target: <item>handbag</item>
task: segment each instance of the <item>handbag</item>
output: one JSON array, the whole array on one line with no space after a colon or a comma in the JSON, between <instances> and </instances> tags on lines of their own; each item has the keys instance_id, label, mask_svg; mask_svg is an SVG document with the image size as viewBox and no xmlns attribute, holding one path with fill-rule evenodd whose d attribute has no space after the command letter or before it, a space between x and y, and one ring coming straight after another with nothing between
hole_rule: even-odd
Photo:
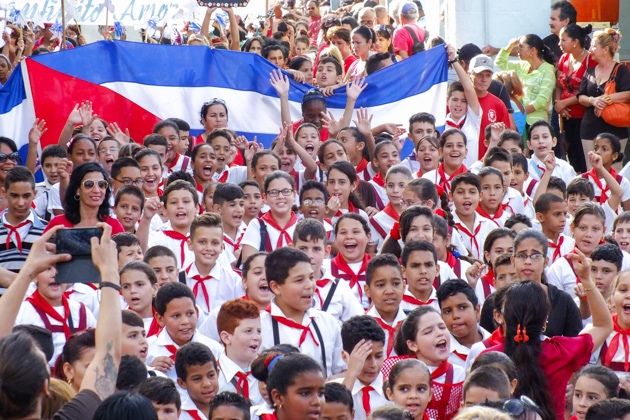
<instances>
[{"instance_id":1,"label":"handbag","mask_svg":"<svg viewBox=\"0 0 630 420\"><path fill-rule=\"evenodd\" d=\"M601 117L609 124L616 127L630 127L630 103L612 103L604 108L601 113ZM610 95L616 93L616 78L617 72L621 64L617 64L614 69L609 80L606 83L604 90L605 94Z\"/></svg>"}]
</instances>

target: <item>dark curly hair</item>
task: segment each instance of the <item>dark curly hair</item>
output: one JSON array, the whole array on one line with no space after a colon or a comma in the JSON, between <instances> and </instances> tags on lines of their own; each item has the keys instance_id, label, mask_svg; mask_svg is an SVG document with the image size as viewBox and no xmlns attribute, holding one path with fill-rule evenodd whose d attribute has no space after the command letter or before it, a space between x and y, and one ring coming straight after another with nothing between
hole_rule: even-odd
<instances>
[{"instance_id":1,"label":"dark curly hair","mask_svg":"<svg viewBox=\"0 0 630 420\"><path fill-rule=\"evenodd\" d=\"M63 203L65 214L68 221L75 225L81 223L80 206L80 201L75 198L84 178L88 173L97 172L103 174L103 179L109 182L109 177L102 167L98 163L92 162L87 162L76 167L72 172ZM103 221L110 215L110 203L111 191L108 187L105 192L104 200L99 207L98 212L98 217L99 221Z\"/></svg>"}]
</instances>

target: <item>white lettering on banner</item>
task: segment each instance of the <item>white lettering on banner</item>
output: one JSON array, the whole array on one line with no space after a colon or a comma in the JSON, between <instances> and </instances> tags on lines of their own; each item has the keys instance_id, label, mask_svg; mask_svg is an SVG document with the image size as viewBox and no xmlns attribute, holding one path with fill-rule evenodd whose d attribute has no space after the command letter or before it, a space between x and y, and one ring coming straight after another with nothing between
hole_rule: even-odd
<instances>
[{"instance_id":1,"label":"white lettering on banner","mask_svg":"<svg viewBox=\"0 0 630 420\"><path fill-rule=\"evenodd\" d=\"M160 21L169 21L181 10L194 10L194 18L202 21L206 8L197 5L196 0L113 0L112 2L115 6L115 13L109 15L109 22L110 26L115 21L120 21L123 25L130 26L142 23L152 17ZM45 22L61 21L61 4L63 0L11 0L11 4L20 11L27 20L33 20L35 16L42 15ZM101 25L105 24L106 9L102 9L98 6L103 0L69 0L75 7L81 19L80 24L96 24ZM235 8L236 13L244 17L249 14L254 15L254 7L249 7L241 8ZM185 20L192 20L193 16L185 17ZM5 2L0 0L0 4Z\"/></svg>"}]
</instances>

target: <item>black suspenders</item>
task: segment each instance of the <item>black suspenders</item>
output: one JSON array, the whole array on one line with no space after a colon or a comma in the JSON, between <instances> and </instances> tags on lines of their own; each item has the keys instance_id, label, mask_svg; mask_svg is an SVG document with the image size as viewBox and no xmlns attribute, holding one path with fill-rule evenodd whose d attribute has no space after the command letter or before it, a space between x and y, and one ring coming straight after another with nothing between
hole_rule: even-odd
<instances>
[{"instance_id":1,"label":"black suspenders","mask_svg":"<svg viewBox=\"0 0 630 420\"><path fill-rule=\"evenodd\" d=\"M320 344L322 363L325 374L328 375L327 371L326 354L325 346L323 338L320 330L314 319L312 319L311 324L314 329ZM278 323L272 316L272 327L273 333L274 345L280 344L279 329Z\"/></svg>"}]
</instances>

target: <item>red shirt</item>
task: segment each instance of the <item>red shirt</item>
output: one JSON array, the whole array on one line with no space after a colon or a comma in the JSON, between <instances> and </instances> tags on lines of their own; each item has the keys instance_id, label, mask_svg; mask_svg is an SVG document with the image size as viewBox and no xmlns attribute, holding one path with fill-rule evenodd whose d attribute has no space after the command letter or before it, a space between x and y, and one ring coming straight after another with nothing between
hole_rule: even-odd
<instances>
[{"instance_id":1,"label":"red shirt","mask_svg":"<svg viewBox=\"0 0 630 420\"><path fill-rule=\"evenodd\" d=\"M500 99L491 93L487 93L485 97L479 99L479 103L482 109L483 113L479 132L478 159L482 160L488 148L484 145L485 133L485 128L489 125L498 122L503 122L506 126L510 127L509 114L505 105ZM474 139L467 139L468 143Z\"/></svg>"},{"instance_id":2,"label":"red shirt","mask_svg":"<svg viewBox=\"0 0 630 420\"><path fill-rule=\"evenodd\" d=\"M309 18L308 22L309 32L309 37L311 42L311 46L316 46L321 25L321 19L322 21L321 15L319 18L315 19Z\"/></svg>"},{"instance_id":3,"label":"red shirt","mask_svg":"<svg viewBox=\"0 0 630 420\"><path fill-rule=\"evenodd\" d=\"M558 63L558 85L562 88L561 99L565 99L576 96L581 84L581 82L587 69L597 66L597 63L587 51L587 56L576 70L575 67L573 73L569 74L569 63L571 55L566 53L562 55ZM581 118L584 116L585 108L584 106L577 104L569 107L571 118Z\"/></svg>"},{"instance_id":4,"label":"red shirt","mask_svg":"<svg viewBox=\"0 0 630 420\"><path fill-rule=\"evenodd\" d=\"M61 225L67 228L75 228L75 226L67 219L65 213L54 217L49 223L45 229L44 233L49 230L55 226ZM120 222L115 218L105 216L104 222L108 224L112 227L112 235L119 233L123 233L124 229Z\"/></svg>"},{"instance_id":5,"label":"red shirt","mask_svg":"<svg viewBox=\"0 0 630 420\"><path fill-rule=\"evenodd\" d=\"M540 365L547 379L552 400L555 404L554 410L557 418L563 418L565 407L565 400L566 386L573 373L589 363L593 349L593 343L592 338L588 333L574 337L555 336L542 341L542 349L538 357ZM486 349L482 353L493 351L504 352L504 344L500 344Z\"/></svg>"},{"instance_id":6,"label":"red shirt","mask_svg":"<svg viewBox=\"0 0 630 420\"><path fill-rule=\"evenodd\" d=\"M347 73L352 64L358 59L357 57L351 54L349 56L344 59L344 74Z\"/></svg>"}]
</instances>

